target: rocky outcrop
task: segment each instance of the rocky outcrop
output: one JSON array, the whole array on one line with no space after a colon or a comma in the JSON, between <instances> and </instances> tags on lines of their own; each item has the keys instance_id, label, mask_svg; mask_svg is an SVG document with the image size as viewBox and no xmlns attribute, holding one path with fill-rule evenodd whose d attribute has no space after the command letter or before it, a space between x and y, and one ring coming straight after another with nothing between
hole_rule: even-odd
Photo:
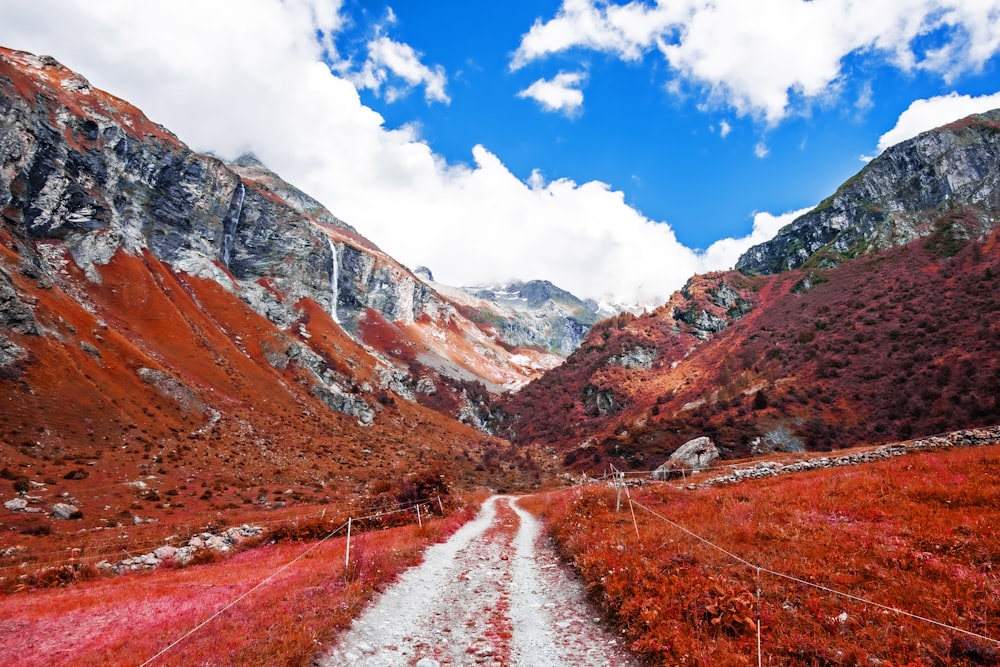
<instances>
[{"instance_id":1,"label":"rocky outcrop","mask_svg":"<svg viewBox=\"0 0 1000 667\"><path fill-rule=\"evenodd\" d=\"M749 249L737 262L736 268L745 274L773 274L802 266L813 257L817 267L828 267L862 254L907 243L919 237L937 233L974 237L995 226L1000 220L1000 177L996 168L1000 160L1000 110L993 110L922 134L888 149L847 182L831 197L781 230L772 240Z\"/></svg>"},{"instance_id":2,"label":"rocky outcrop","mask_svg":"<svg viewBox=\"0 0 1000 667\"><path fill-rule=\"evenodd\" d=\"M658 348L651 346L637 345L626 349L616 355L612 355L608 360L608 364L628 369L651 369L658 355Z\"/></svg>"},{"instance_id":3,"label":"rocky outcrop","mask_svg":"<svg viewBox=\"0 0 1000 667\"><path fill-rule=\"evenodd\" d=\"M38 335L39 331L32 309L17 293L10 278L4 271L0 270L0 327L18 333L28 335Z\"/></svg>"},{"instance_id":4,"label":"rocky outcrop","mask_svg":"<svg viewBox=\"0 0 1000 667\"><path fill-rule=\"evenodd\" d=\"M687 331L703 342L713 335L724 330L734 322L752 311L754 303L731 282L731 277L721 273L696 276L691 278L678 293L674 294L667 306L673 319L686 325Z\"/></svg>"},{"instance_id":5,"label":"rocky outcrop","mask_svg":"<svg viewBox=\"0 0 1000 667\"><path fill-rule=\"evenodd\" d=\"M721 457L718 447L708 436L702 436L688 441L682 445L669 457L667 461L651 473L651 477L656 480L663 480L672 478L682 471L691 472L704 470Z\"/></svg>"},{"instance_id":6,"label":"rocky outcrop","mask_svg":"<svg viewBox=\"0 0 1000 667\"><path fill-rule=\"evenodd\" d=\"M605 416L606 415L615 414L621 411L626 405L616 395L614 391L610 389L601 389L594 385L589 385L584 389L583 402L584 408L588 414Z\"/></svg>"}]
</instances>

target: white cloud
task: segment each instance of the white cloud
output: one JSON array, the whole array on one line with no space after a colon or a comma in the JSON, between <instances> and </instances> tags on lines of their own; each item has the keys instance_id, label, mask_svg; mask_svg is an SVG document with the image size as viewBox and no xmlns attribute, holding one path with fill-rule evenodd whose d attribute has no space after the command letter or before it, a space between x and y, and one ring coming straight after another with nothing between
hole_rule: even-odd
<instances>
[{"instance_id":1,"label":"white cloud","mask_svg":"<svg viewBox=\"0 0 1000 667\"><path fill-rule=\"evenodd\" d=\"M614 54L625 60L638 60L644 51L675 17L662 8L650 8L639 2L631 2L626 5L607 4L598 0L564 0L555 18L545 22L537 19L531 29L522 38L521 44L513 56L510 66L512 70L517 70L534 60L575 48L584 48Z\"/></svg>"},{"instance_id":2,"label":"white cloud","mask_svg":"<svg viewBox=\"0 0 1000 667\"><path fill-rule=\"evenodd\" d=\"M755 145L754 149L754 153L757 158L762 159L768 156L770 151L767 145L764 141L760 141Z\"/></svg>"},{"instance_id":3,"label":"white cloud","mask_svg":"<svg viewBox=\"0 0 1000 667\"><path fill-rule=\"evenodd\" d=\"M527 183L514 176L498 157L482 146L473 148L473 165L448 164L421 141L414 127L387 130L380 115L361 104L355 84L334 74L321 60L332 44L316 42L317 31L335 35L342 21L324 0L219 0L209 3L192 0L137 5L126 0L8 0L0 27L0 44L51 55L89 78L94 85L131 101L194 148L232 158L251 149L273 170L323 203L407 266L428 265L442 282L457 285L515 278L545 278L581 296L657 306L704 264L699 255L679 242L668 224L652 221L625 203L624 194L598 181L579 183L564 179L547 180L537 171Z\"/></svg>"},{"instance_id":4,"label":"white cloud","mask_svg":"<svg viewBox=\"0 0 1000 667\"><path fill-rule=\"evenodd\" d=\"M977 97L962 95L953 92L947 95L914 101L898 118L895 126L878 139L878 153L897 143L913 137L924 131L938 127L969 115L1000 108L1000 92Z\"/></svg>"},{"instance_id":5,"label":"white cloud","mask_svg":"<svg viewBox=\"0 0 1000 667\"><path fill-rule=\"evenodd\" d=\"M804 104L839 94L844 78L843 60L854 52L883 57L902 70L929 70L949 80L965 72L979 70L1000 48L1000 0L901 0L885 2L774 0L680 0L650 5L638 0L621 5L599 0L565 0L553 19L535 21L511 59L512 70L534 61L578 49L607 53L625 60L635 60L657 50L682 80L704 92L708 99L774 125L796 110L794 100ZM941 43L931 50L922 47L928 34L940 35Z\"/></svg>"},{"instance_id":6,"label":"white cloud","mask_svg":"<svg viewBox=\"0 0 1000 667\"><path fill-rule=\"evenodd\" d=\"M719 133L722 138L726 138L730 133L732 129L731 125L725 120L721 120L719 124Z\"/></svg>"},{"instance_id":7,"label":"white cloud","mask_svg":"<svg viewBox=\"0 0 1000 667\"><path fill-rule=\"evenodd\" d=\"M581 109L584 98L583 94L579 87L586 80L586 74L582 72L574 72L570 73L562 72L549 81L539 79L517 94L518 97L535 99L546 111L559 112L569 115L573 115Z\"/></svg>"},{"instance_id":8,"label":"white cloud","mask_svg":"<svg viewBox=\"0 0 1000 667\"><path fill-rule=\"evenodd\" d=\"M759 212L754 215L752 232L747 236L739 238L727 238L714 242L700 257L701 271L724 270L732 268L740 256L752 246L768 241L776 235L779 230L812 209L805 208L800 210L792 211L779 215L775 215L765 212Z\"/></svg>"},{"instance_id":9,"label":"white cloud","mask_svg":"<svg viewBox=\"0 0 1000 667\"><path fill-rule=\"evenodd\" d=\"M407 94L414 88L421 85L425 86L425 96L428 102L433 101L449 103L450 99L445 90L448 81L443 67L437 66L432 69L423 64L418 53L409 45L395 41L383 35L380 35L368 43L368 58L359 72L353 74L345 73L348 78L361 88L368 88L380 95L384 85L386 101L392 102ZM394 84L396 78L403 80L403 86Z\"/></svg>"}]
</instances>

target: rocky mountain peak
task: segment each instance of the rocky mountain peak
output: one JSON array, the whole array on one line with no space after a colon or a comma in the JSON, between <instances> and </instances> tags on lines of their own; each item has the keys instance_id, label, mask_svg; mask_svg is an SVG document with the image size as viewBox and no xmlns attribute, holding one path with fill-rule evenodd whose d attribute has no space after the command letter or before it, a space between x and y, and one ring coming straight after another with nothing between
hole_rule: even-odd
<instances>
[{"instance_id":1,"label":"rocky mountain peak","mask_svg":"<svg viewBox=\"0 0 1000 667\"><path fill-rule=\"evenodd\" d=\"M0 265L0 276L31 271L39 281L65 291L73 301L95 311L93 295L120 266L137 260L156 264L156 269L211 283L246 304L273 327L275 339L262 353L264 362L281 372L299 367L301 382L331 410L350 414L363 424L371 424L377 415L376 402L394 397L425 403L449 415L468 408L477 383L493 391L510 391L561 361L558 357L536 348L523 349L464 313L464 309L405 268L310 196L287 182L250 153L230 162L195 152L127 103L80 82L84 80L51 60L0 48L0 239L11 248L10 266ZM317 340L346 335L366 348L365 369L345 364ZM8 321L25 322L24 296L0 282L0 304ZM23 358L20 341L6 340L4 358Z\"/></svg>"},{"instance_id":2,"label":"rocky mountain peak","mask_svg":"<svg viewBox=\"0 0 1000 667\"><path fill-rule=\"evenodd\" d=\"M771 240L751 248L738 260L736 268L745 274L772 274L810 264L819 268L830 267L863 254L908 243L914 239L936 233L976 236L995 226L1000 219L1000 177L996 168L1000 160L1000 113L1000 109L970 117L924 133L889 148L814 209L800 217L784 228Z\"/></svg>"}]
</instances>

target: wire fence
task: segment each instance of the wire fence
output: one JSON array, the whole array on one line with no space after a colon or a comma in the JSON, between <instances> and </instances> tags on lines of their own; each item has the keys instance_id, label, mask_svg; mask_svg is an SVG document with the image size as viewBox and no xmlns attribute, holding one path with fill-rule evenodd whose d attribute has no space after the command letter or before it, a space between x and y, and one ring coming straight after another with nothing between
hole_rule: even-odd
<instances>
[{"instance_id":1,"label":"wire fence","mask_svg":"<svg viewBox=\"0 0 1000 667\"><path fill-rule=\"evenodd\" d=\"M736 564L750 569L754 574L755 583L757 664L762 666L764 657L762 630L760 615L762 595L761 576L771 577L803 586L876 609L927 624L995 645L1000 648L999 639L926 616L908 611L891 604L886 604L809 580L759 564L724 547L695 532L633 498L623 475L613 470L608 478L614 480L619 492L619 501L617 511L621 509L620 494L623 489L626 497L636 538L640 544L644 544L636 514L636 508L724 556Z\"/></svg>"},{"instance_id":2,"label":"wire fence","mask_svg":"<svg viewBox=\"0 0 1000 667\"><path fill-rule=\"evenodd\" d=\"M165 655L217 618L263 587L277 576L291 567L330 539L342 532L346 532L347 540L345 551L345 572L349 566L351 530L353 524L403 513L415 513L418 523L422 526L422 517L436 504L440 509L443 517L444 511L442 502L439 496L433 499L422 499L400 504L404 506L391 510L378 512L358 517L348 516L347 520L321 538L315 541L286 563L277 568L249 589L231 600L155 654L141 663L140 667L146 667Z\"/></svg>"},{"instance_id":3,"label":"wire fence","mask_svg":"<svg viewBox=\"0 0 1000 667\"><path fill-rule=\"evenodd\" d=\"M127 559L182 539L175 535L165 537L151 538L136 542L123 543L119 539L43 552L20 551L7 555L0 555L0 564L5 560L9 563L0 566L0 579L7 573L25 573L29 571L38 572L46 569L77 566L122 557ZM251 525L272 530L283 525L297 526L311 520L322 519L327 516L348 516L364 510L359 504L368 499L361 498L353 502L325 505L311 512L272 519L254 520ZM404 511L415 511L417 507L431 507L436 503L442 515L445 509L439 497L435 499L421 499L395 503L385 510L355 517L354 521L369 521L397 514ZM199 528L181 527L180 532L188 537L212 532L219 529L205 526Z\"/></svg>"}]
</instances>

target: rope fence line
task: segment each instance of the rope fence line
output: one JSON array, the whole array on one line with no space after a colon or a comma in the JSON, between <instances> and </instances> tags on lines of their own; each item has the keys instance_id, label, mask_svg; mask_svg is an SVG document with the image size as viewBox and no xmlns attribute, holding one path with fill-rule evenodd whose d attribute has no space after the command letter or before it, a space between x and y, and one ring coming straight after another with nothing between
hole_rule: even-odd
<instances>
[{"instance_id":1,"label":"rope fence line","mask_svg":"<svg viewBox=\"0 0 1000 667\"><path fill-rule=\"evenodd\" d=\"M408 506L389 511L375 513L360 517L351 517L334 530L312 544L288 562L278 568L255 585L226 604L207 618L200 622L154 655L141 663L139 667L146 667L170 651L188 638L272 580L314 550L346 528L348 529L348 543L345 552L345 572L349 566L350 558L350 528L353 522L368 520L405 512L410 512L417 508L419 521L419 508L426 506L430 506L436 503L443 508L439 496L436 500L426 499L411 502Z\"/></svg>"},{"instance_id":2,"label":"rope fence line","mask_svg":"<svg viewBox=\"0 0 1000 667\"><path fill-rule=\"evenodd\" d=\"M263 586L279 574L290 567L347 526L346 522L339 527L306 549L287 563L277 569L248 590L235 598L157 653L142 663L139 667L145 667L164 655L199 630Z\"/></svg>"},{"instance_id":3,"label":"rope fence line","mask_svg":"<svg viewBox=\"0 0 1000 667\"><path fill-rule=\"evenodd\" d=\"M117 541L109 541L77 548L68 547L60 550L37 553L13 554L0 557L0 561L7 559L23 561L53 555L65 556L67 551L77 549L89 553L48 560L38 560L28 561L32 571L38 572L44 569L75 565L91 561L95 562L122 554L128 557L132 556L131 552L143 552L148 549L160 546L178 536L170 536L166 538L145 540L137 543L123 544ZM314 518L322 518L329 514L345 514L357 509L356 502L328 505L319 511L283 518L254 521L253 525L272 526L291 523L296 524L301 521ZM353 518L356 521L369 520L421 507L438 505L443 514L443 506L440 500L420 499L396 504L396 509ZM26 570L20 563L0 566L0 572ZM188 534L193 535L211 531L207 529L193 531L188 528ZM422 517L418 516L418 523L422 523Z\"/></svg>"},{"instance_id":4,"label":"rope fence line","mask_svg":"<svg viewBox=\"0 0 1000 667\"><path fill-rule=\"evenodd\" d=\"M761 573L809 587L856 602L962 634L1000 646L1000 640L934 619L897 608L813 582L754 563L716 544L666 517L660 513L631 498L629 493L630 508L634 505L691 537L723 554L733 560L754 570L756 574L757 590L757 624L758 666L762 661L761 644L760 601L762 596L760 581Z\"/></svg>"}]
</instances>

